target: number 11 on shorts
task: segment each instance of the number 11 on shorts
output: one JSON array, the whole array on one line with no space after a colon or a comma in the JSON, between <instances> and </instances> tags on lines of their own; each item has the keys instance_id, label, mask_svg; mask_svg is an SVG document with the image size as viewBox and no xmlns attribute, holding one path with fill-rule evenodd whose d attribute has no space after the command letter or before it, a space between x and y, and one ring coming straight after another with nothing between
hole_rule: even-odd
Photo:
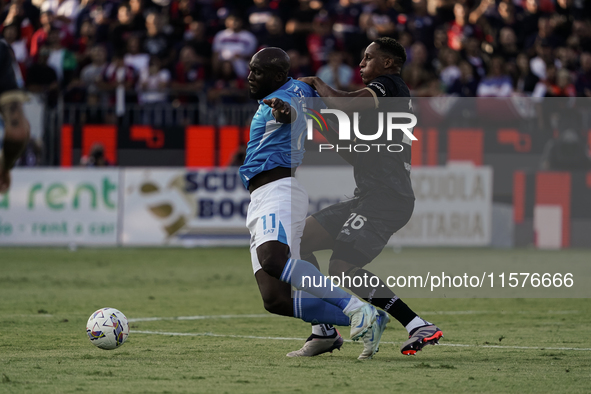
<instances>
[{"instance_id":1,"label":"number 11 on shorts","mask_svg":"<svg viewBox=\"0 0 591 394\"><path fill-rule=\"evenodd\" d=\"M267 215L264 215L260 218L263 222L263 234L272 233L273 233L276 227L276 213L272 213L268 215L270 218L270 227L271 228L267 229Z\"/></svg>"}]
</instances>

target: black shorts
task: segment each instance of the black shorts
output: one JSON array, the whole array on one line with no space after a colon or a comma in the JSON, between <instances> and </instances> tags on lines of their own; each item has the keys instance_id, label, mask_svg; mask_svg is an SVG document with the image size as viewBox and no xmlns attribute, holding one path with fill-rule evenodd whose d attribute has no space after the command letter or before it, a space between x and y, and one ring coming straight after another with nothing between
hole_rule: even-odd
<instances>
[{"instance_id":1,"label":"black shorts","mask_svg":"<svg viewBox=\"0 0 591 394\"><path fill-rule=\"evenodd\" d=\"M335 204L323 209L312 215L329 233L335 240L331 260L342 260L359 267L365 266L380 254L392 235L406 225L412 215L414 208L414 199L405 198L396 194L380 191L376 191L353 199Z\"/></svg>"}]
</instances>

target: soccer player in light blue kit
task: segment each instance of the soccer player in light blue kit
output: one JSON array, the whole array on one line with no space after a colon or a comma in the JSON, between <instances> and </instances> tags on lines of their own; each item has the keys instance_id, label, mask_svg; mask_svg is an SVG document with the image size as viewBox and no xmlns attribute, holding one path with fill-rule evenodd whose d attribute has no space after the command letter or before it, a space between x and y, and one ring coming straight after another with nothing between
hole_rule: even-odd
<instances>
[{"instance_id":1,"label":"soccer player in light blue kit","mask_svg":"<svg viewBox=\"0 0 591 394\"><path fill-rule=\"evenodd\" d=\"M290 67L289 56L280 48L264 48L251 58L248 80L251 98L258 100L260 105L252 120L245 161L240 168L241 179L251 194L251 202L248 209L247 223L251 236L250 250L254 273L266 308L271 313L299 318L305 321L319 325L318 329L333 330L332 325L351 325L351 339L356 340L364 338L364 349L361 358L371 358L376 352L385 324L380 323L380 315L374 307L338 288L331 288L330 283L313 264L300 259L300 239L303 232L308 206L308 194L293 176L303 159L306 128L303 103L305 97L317 97L314 91L306 84L288 77ZM331 339L314 342L314 337L309 341L326 352L342 347L342 339L336 330ZM315 279L313 283L329 283L326 287L304 287L303 277ZM292 300L291 286L298 290Z\"/></svg>"}]
</instances>

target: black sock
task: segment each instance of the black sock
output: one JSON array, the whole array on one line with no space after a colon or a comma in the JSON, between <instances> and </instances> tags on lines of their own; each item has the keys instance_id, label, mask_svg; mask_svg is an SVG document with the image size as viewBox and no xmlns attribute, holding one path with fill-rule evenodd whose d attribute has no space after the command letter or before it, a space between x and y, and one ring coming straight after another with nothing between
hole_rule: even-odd
<instances>
[{"instance_id":1,"label":"black sock","mask_svg":"<svg viewBox=\"0 0 591 394\"><path fill-rule=\"evenodd\" d=\"M366 270L356 267L346 272L345 275L351 278L352 285L354 277L359 277L363 280L365 274L366 278L367 287L347 287L347 288L366 301L390 314L404 326L408 325L417 315L398 297L393 293L381 279L374 274ZM377 284L377 286L370 286L370 283ZM378 279L370 280L373 276ZM346 280L344 284L349 284Z\"/></svg>"}]
</instances>

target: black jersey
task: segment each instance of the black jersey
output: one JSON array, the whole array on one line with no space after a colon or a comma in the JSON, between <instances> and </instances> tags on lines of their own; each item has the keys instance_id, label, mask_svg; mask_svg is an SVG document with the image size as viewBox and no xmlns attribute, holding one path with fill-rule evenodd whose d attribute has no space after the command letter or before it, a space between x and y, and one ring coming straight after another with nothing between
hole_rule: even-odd
<instances>
[{"instance_id":1,"label":"black jersey","mask_svg":"<svg viewBox=\"0 0 591 394\"><path fill-rule=\"evenodd\" d=\"M11 50L5 40L0 40L0 104L4 104L13 101L23 101L25 96L20 90L17 83L13 67L13 59Z\"/></svg>"},{"instance_id":2,"label":"black jersey","mask_svg":"<svg viewBox=\"0 0 591 394\"><path fill-rule=\"evenodd\" d=\"M354 175L359 195L374 191L385 192L393 192L401 196L414 199L410 176L411 150L410 140L402 130L394 129L391 140L387 140L386 126L387 122L386 116L388 112L397 112L412 113L412 106L409 89L400 76L396 74L380 76L370 82L367 87L372 93L376 101L376 108L364 111L360 114L359 131L363 134L369 135L375 134L378 129L379 116L383 116L383 133L379 139L365 142L357 140L356 143L377 144L383 144L379 151L374 150L357 154L354 166ZM402 147L402 152L391 152L386 149L386 146L398 145ZM407 124L410 119L400 119L400 124ZM398 150L400 147L393 146L390 150Z\"/></svg>"}]
</instances>

